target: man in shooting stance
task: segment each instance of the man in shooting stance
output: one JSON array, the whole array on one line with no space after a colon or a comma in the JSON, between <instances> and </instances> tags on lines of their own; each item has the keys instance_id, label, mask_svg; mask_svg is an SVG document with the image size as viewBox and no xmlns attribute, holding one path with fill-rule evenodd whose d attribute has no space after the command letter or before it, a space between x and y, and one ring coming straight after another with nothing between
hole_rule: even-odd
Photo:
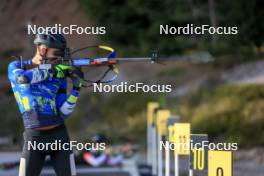
<instances>
[{"instance_id":1,"label":"man in shooting stance","mask_svg":"<svg viewBox=\"0 0 264 176\"><path fill-rule=\"evenodd\" d=\"M50 32L46 32L48 33L36 35L34 42L36 46L36 54L32 59L28 60L11 62L8 67L8 75L19 109L21 113L25 130L23 134L24 138L24 144L22 154L20 161L19 176L39 176L46 156L49 155L57 176L65 176L76 175L74 156L70 149L52 150L49 147L42 150L30 148L29 144L52 143L59 140L61 144L70 143L69 136L66 128L64 122L73 112L78 98L80 89L83 83L83 75L80 70L76 71L70 66L55 64L58 57L64 57L66 48L66 41L63 35L59 34L53 34ZM73 86L69 94L67 96L67 78L70 74ZM51 69L41 69L41 66L44 62L53 65ZM31 65L32 69L27 69L25 65Z\"/></svg>"}]
</instances>

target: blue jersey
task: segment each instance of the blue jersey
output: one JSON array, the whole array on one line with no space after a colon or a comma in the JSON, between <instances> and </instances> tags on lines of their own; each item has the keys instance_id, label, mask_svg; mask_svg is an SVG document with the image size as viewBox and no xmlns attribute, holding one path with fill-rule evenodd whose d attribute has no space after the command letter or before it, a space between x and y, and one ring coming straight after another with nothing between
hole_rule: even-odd
<instances>
[{"instance_id":1,"label":"blue jersey","mask_svg":"<svg viewBox=\"0 0 264 176\"><path fill-rule=\"evenodd\" d=\"M69 96L67 96L67 80L54 77L46 70L37 68L26 70L22 69L19 61L14 61L9 64L8 69L8 77L11 83L12 88L20 111L21 112L25 128L36 128L60 124L64 123L64 119L68 117L73 111L76 104L77 99L78 95L78 91L72 90ZM26 64L32 64L32 60L28 60L23 62Z\"/></svg>"}]
</instances>

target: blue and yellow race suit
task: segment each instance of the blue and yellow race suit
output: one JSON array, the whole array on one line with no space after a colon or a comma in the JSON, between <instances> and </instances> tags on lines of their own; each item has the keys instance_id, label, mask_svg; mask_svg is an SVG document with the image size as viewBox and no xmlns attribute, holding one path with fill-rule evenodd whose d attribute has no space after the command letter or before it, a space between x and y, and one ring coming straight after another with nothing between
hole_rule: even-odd
<instances>
[{"instance_id":1,"label":"blue and yellow race suit","mask_svg":"<svg viewBox=\"0 0 264 176\"><path fill-rule=\"evenodd\" d=\"M35 68L29 70L25 70L21 68L21 63L18 61L14 61L9 64L8 69L8 77L11 83L12 88L23 119L25 129L26 128L38 128L53 125L58 125L64 123L64 119L68 117L73 111L75 107L77 99L79 94L77 90L72 90L69 96L67 96L67 82L66 78L61 79L52 76L48 71L43 69ZM26 64L32 64L32 60L28 60L23 62ZM21 83L20 79L26 80Z\"/></svg>"}]
</instances>

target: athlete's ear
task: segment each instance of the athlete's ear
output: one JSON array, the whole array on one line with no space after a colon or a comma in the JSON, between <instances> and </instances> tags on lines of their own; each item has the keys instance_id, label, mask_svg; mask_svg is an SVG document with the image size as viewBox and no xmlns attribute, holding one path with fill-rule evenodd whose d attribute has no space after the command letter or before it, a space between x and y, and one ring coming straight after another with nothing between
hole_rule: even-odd
<instances>
[{"instance_id":1,"label":"athlete's ear","mask_svg":"<svg viewBox=\"0 0 264 176\"><path fill-rule=\"evenodd\" d=\"M46 46L42 45L37 45L37 49L39 54L42 56L44 56L46 54L47 50Z\"/></svg>"}]
</instances>

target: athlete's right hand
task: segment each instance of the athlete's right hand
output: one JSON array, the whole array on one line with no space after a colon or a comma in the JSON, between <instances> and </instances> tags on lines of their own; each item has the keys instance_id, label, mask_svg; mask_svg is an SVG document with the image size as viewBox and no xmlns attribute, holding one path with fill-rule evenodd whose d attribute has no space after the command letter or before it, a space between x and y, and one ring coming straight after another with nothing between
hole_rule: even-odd
<instances>
[{"instance_id":1,"label":"athlete's right hand","mask_svg":"<svg viewBox=\"0 0 264 176\"><path fill-rule=\"evenodd\" d=\"M65 78L68 74L69 76L69 73L74 69L70 66L59 64L60 65L56 65L52 70L52 73L54 77L59 78Z\"/></svg>"}]
</instances>

